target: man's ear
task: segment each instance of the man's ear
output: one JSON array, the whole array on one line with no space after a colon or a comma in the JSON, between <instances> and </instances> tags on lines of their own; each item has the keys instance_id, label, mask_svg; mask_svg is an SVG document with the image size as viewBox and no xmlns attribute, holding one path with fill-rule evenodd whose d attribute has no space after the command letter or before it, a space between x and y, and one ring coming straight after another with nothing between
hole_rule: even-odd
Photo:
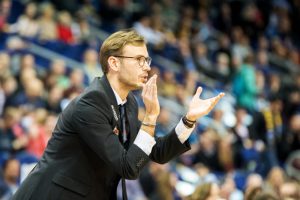
<instances>
[{"instance_id":1,"label":"man's ear","mask_svg":"<svg viewBox=\"0 0 300 200\"><path fill-rule=\"evenodd\" d=\"M119 61L116 57L112 56L111 55L108 59L108 63L109 67L112 71L119 71L119 67L120 65Z\"/></svg>"}]
</instances>

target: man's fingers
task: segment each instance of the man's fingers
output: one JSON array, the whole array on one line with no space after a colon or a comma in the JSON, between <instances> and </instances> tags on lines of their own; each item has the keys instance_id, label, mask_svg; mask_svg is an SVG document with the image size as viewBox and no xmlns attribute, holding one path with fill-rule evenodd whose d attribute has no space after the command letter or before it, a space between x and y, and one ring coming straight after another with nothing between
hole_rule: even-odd
<instances>
[{"instance_id":1,"label":"man's fingers","mask_svg":"<svg viewBox=\"0 0 300 200\"><path fill-rule=\"evenodd\" d=\"M157 76L156 73L153 77L152 88L151 86L152 91L151 95L154 96L157 94Z\"/></svg>"},{"instance_id":2,"label":"man's fingers","mask_svg":"<svg viewBox=\"0 0 300 200\"><path fill-rule=\"evenodd\" d=\"M149 85L153 83L155 81L156 84L156 80L157 76L155 73L147 82L145 85Z\"/></svg>"},{"instance_id":3,"label":"man's fingers","mask_svg":"<svg viewBox=\"0 0 300 200\"><path fill-rule=\"evenodd\" d=\"M149 84L148 95L150 97L154 96L153 95L154 88L153 90L154 86L154 85L152 82L150 86Z\"/></svg>"},{"instance_id":4,"label":"man's fingers","mask_svg":"<svg viewBox=\"0 0 300 200\"><path fill-rule=\"evenodd\" d=\"M226 94L222 92L223 93L221 93L217 96L212 98L211 100L212 104L212 108L216 105L221 98Z\"/></svg>"},{"instance_id":5,"label":"man's fingers","mask_svg":"<svg viewBox=\"0 0 300 200\"><path fill-rule=\"evenodd\" d=\"M221 99L221 98L226 94L222 92L220 93L216 96L211 98L212 101L213 99L213 101Z\"/></svg>"},{"instance_id":6,"label":"man's fingers","mask_svg":"<svg viewBox=\"0 0 300 200\"><path fill-rule=\"evenodd\" d=\"M142 96L146 97L144 96L151 96L151 98L154 94L155 91L156 93L157 88L156 84L157 76L156 74L152 76L147 82L144 86L143 88L142 95Z\"/></svg>"},{"instance_id":7,"label":"man's fingers","mask_svg":"<svg viewBox=\"0 0 300 200\"><path fill-rule=\"evenodd\" d=\"M226 93L221 92L218 96L221 98L226 95L224 94Z\"/></svg>"},{"instance_id":8,"label":"man's fingers","mask_svg":"<svg viewBox=\"0 0 300 200\"><path fill-rule=\"evenodd\" d=\"M195 95L195 96L199 98L202 92L202 87L198 87L196 92Z\"/></svg>"},{"instance_id":9,"label":"man's fingers","mask_svg":"<svg viewBox=\"0 0 300 200\"><path fill-rule=\"evenodd\" d=\"M156 83L157 75L158 74L154 74L151 78L153 78L155 81Z\"/></svg>"}]
</instances>

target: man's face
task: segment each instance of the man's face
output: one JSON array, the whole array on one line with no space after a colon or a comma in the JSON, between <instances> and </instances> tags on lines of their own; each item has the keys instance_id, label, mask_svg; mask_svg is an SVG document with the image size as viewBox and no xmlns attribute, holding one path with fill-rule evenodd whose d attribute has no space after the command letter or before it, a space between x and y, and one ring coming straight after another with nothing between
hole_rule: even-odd
<instances>
[{"instance_id":1,"label":"man's face","mask_svg":"<svg viewBox=\"0 0 300 200\"><path fill-rule=\"evenodd\" d=\"M147 62L142 63L144 62L139 59L144 59L149 57L147 49L145 45L137 46L131 45L127 45L123 48L123 52L122 55L118 55L121 57L116 57L119 59L120 63L119 80L121 84L121 87L124 87L124 89L134 90L139 89L141 89L148 79L148 73L151 69Z\"/></svg>"}]
</instances>

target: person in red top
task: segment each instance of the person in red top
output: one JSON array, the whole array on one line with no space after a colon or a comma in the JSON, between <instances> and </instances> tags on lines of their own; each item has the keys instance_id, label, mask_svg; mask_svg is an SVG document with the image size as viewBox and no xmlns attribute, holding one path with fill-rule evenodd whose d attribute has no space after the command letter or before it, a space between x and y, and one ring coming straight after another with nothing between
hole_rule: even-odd
<instances>
[{"instance_id":1,"label":"person in red top","mask_svg":"<svg viewBox=\"0 0 300 200\"><path fill-rule=\"evenodd\" d=\"M70 44L74 43L75 41L75 40L72 28L72 18L69 12L65 11L61 11L58 15L58 22L57 27L58 39L63 42Z\"/></svg>"}]
</instances>

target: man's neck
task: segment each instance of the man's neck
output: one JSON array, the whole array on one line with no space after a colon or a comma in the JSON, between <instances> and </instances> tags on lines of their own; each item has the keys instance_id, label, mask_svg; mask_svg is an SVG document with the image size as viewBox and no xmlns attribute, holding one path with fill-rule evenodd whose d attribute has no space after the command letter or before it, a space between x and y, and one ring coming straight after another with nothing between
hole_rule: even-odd
<instances>
[{"instance_id":1,"label":"man's neck","mask_svg":"<svg viewBox=\"0 0 300 200\"><path fill-rule=\"evenodd\" d=\"M111 86L115 92L119 95L123 102L127 98L129 91L125 89L122 86L116 76L108 75L107 74L107 78Z\"/></svg>"}]
</instances>

